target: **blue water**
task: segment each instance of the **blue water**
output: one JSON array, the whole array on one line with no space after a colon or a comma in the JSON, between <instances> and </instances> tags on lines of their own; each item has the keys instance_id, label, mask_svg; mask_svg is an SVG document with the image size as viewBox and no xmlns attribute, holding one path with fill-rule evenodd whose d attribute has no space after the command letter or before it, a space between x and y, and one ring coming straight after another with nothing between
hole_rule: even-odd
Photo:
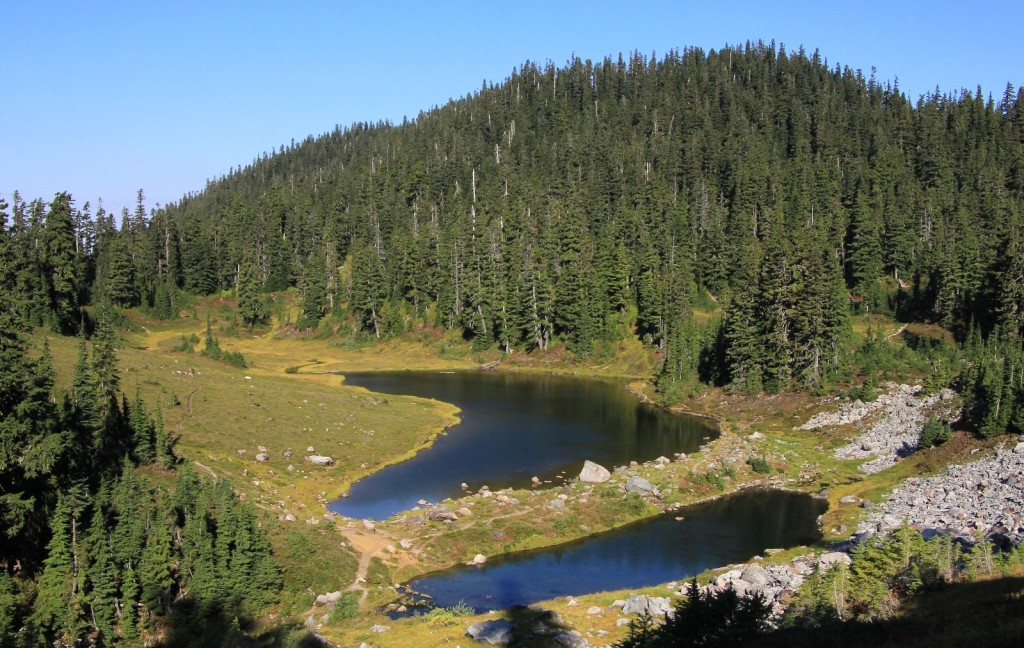
<instances>
[{"instance_id":1,"label":"blue water","mask_svg":"<svg viewBox=\"0 0 1024 648\"><path fill-rule=\"evenodd\" d=\"M768 490L750 490L640 522L578 541L544 549L495 557L482 566L457 567L420 578L408 584L412 590L430 595L430 604L448 608L462 601L478 611L502 609L555 598L603 591L646 587L670 581L680 581L715 567L746 561L768 548L783 548L812 543L820 538L816 521L826 508L826 502L807 495Z\"/></svg>"},{"instance_id":2,"label":"blue water","mask_svg":"<svg viewBox=\"0 0 1024 648\"><path fill-rule=\"evenodd\" d=\"M382 393L414 395L452 403L461 408L461 423L409 461L386 468L354 484L349 495L330 504L330 510L352 518L383 519L414 506L421 498L433 503L463 494L459 485L465 481L474 492L484 484L494 490L506 487L529 487L533 475L554 485L576 477L587 458L610 468L635 460L641 462L679 452L693 453L705 440L717 436L717 429L705 420L673 414L638 401L621 383L550 376L471 371L467 372L398 372L345 374L346 383Z\"/></svg>"}]
</instances>

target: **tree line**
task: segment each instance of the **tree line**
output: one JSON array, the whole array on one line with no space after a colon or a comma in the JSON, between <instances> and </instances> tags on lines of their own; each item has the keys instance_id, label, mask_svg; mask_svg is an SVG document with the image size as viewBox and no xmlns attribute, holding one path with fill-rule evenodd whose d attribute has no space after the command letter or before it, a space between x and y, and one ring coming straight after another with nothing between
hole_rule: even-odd
<instances>
[{"instance_id":1,"label":"tree line","mask_svg":"<svg viewBox=\"0 0 1024 648\"><path fill-rule=\"evenodd\" d=\"M26 204L17 195L10 206L11 279L20 291L23 320L74 330L76 305L101 298L119 306L142 306L165 318L175 314L182 295L234 291L246 326L268 322L267 294L294 288L301 300L298 328L332 327L341 334L381 339L421 326L440 326L483 348L528 352L562 345L577 357L608 355L620 340L637 337L662 360L658 383L664 394L679 396L703 381L749 392L815 388L836 379L850 334L849 314L886 312L906 321L938 322L965 341L972 326L987 340L995 330L1018 341L1024 321L1019 249L1024 188L1024 91L1009 85L996 97L977 91L926 94L913 103L893 84L782 45L749 42L741 46L570 62L563 66L526 62L503 80L401 123L356 124L261 155L178 202L147 213L141 191L135 212L122 211L120 228L108 212L75 209L68 195Z\"/></svg>"},{"instance_id":2,"label":"tree line","mask_svg":"<svg viewBox=\"0 0 1024 648\"><path fill-rule=\"evenodd\" d=\"M143 645L166 639L171 618L180 627L193 623L206 624L225 615L246 618L275 601L283 583L267 537L250 506L240 502L227 481L204 478L175 458L173 434L165 429L159 404L152 415L138 393L131 400L122 393L116 363L114 328L101 317L89 342L83 337L70 391L56 390L47 346L32 351L17 330L20 325L6 308L0 316L0 564L0 646L57 645ZM10 303L6 287L0 287L5 305Z\"/></svg>"}]
</instances>

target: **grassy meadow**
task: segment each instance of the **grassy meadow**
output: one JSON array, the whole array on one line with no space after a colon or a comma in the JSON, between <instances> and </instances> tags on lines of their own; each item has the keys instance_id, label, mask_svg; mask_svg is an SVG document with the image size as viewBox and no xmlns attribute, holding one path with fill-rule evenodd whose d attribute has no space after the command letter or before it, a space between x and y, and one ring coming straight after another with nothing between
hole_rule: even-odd
<instances>
[{"instance_id":1,"label":"grassy meadow","mask_svg":"<svg viewBox=\"0 0 1024 648\"><path fill-rule=\"evenodd\" d=\"M121 387L130 399L137 389L152 409L160 406L167 429L178 439L177 453L206 472L231 479L237 492L260 509L286 577L279 618L300 622L312 615L321 635L342 645L406 646L458 644L470 620L445 612L393 621L374 611L399 598L392 585L468 559L566 542L658 513L663 507L698 502L757 484L823 494L831 504L823 520L823 542L848 537L863 509L837 503L844 494L878 501L905 476L936 473L948 463L987 445L962 433L940 449L918 454L879 475L863 476L852 461L836 460L831 452L856 433L855 426L810 432L795 429L815 413L836 406L836 393L744 396L709 387L672 407L679 412L711 417L719 422L721 437L685 459L662 467L647 463L629 472L649 478L664 494L662 502L622 496L617 482L589 486L568 478L557 492L567 494L564 511L549 508L554 489L529 489L506 493L520 502L515 506L469 494L446 505L470 511L456 522L411 527L403 521L415 512L401 514L368 532L360 522L330 515L324 506L362 476L410 456L460 420L455 406L421 398L376 394L347 384L334 372L406 369L461 369L501 359L500 369L630 377L639 396L657 399L650 384L655 359L637 342L603 350L584 365L566 360L562 353L500 355L494 350L476 353L469 344L430 330L413 331L396 340L379 343L272 327L250 331L237 327L232 301L216 298L197 302L183 318L165 323L130 312L134 330L121 333ZM542 603L560 614L567 625L609 644L626 635L613 613L586 614L591 605L603 608L632 592L608 592ZM59 384L69 386L80 348L77 338L48 337ZM201 355L208 317L222 350L241 352L248 366L241 368ZM875 317L854 322L854 335L861 339L872 330L889 336L900 330L896 322ZM314 594L349 589L355 598L331 611L313 604ZM333 466L314 466L303 458L312 453L333 457ZM665 596L673 585L662 585L641 592ZM392 627L387 633L372 633L375 623ZM803 550L778 553L780 561ZM268 460L255 460L264 447Z\"/></svg>"}]
</instances>

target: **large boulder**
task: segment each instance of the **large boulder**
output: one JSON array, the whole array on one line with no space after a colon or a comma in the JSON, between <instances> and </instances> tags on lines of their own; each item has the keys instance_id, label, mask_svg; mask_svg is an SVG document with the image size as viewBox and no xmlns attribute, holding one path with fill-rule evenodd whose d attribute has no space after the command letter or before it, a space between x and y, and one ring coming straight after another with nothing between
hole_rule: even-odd
<instances>
[{"instance_id":1,"label":"large boulder","mask_svg":"<svg viewBox=\"0 0 1024 648\"><path fill-rule=\"evenodd\" d=\"M671 606L669 599L666 597L649 597L645 595L635 595L628 598L622 610L622 614L646 614L653 617L664 616L670 612Z\"/></svg>"},{"instance_id":2,"label":"large boulder","mask_svg":"<svg viewBox=\"0 0 1024 648\"><path fill-rule=\"evenodd\" d=\"M561 632L554 637L555 643L563 648L592 648L592 644L577 631L573 630L571 631L565 631Z\"/></svg>"},{"instance_id":3,"label":"large boulder","mask_svg":"<svg viewBox=\"0 0 1024 648\"><path fill-rule=\"evenodd\" d=\"M428 514L428 519L437 522L443 522L454 521L458 519L458 515L454 512L444 507L436 507L438 508L431 509Z\"/></svg>"},{"instance_id":4,"label":"large boulder","mask_svg":"<svg viewBox=\"0 0 1024 648\"><path fill-rule=\"evenodd\" d=\"M600 483L608 481L612 474L604 467L590 460L586 460L579 476L579 481L586 483Z\"/></svg>"},{"instance_id":5,"label":"large boulder","mask_svg":"<svg viewBox=\"0 0 1024 648\"><path fill-rule=\"evenodd\" d=\"M642 495L657 495L657 489L645 478L637 476L631 476L627 481L625 487L626 493L638 493Z\"/></svg>"},{"instance_id":6,"label":"large boulder","mask_svg":"<svg viewBox=\"0 0 1024 648\"><path fill-rule=\"evenodd\" d=\"M309 462L319 466L327 466L332 465L333 461L332 457L328 456L318 455L311 455L306 458Z\"/></svg>"},{"instance_id":7,"label":"large boulder","mask_svg":"<svg viewBox=\"0 0 1024 648\"><path fill-rule=\"evenodd\" d=\"M750 584L758 588L763 588L770 581L771 575L763 568L755 564L750 564L741 573L740 578Z\"/></svg>"},{"instance_id":8,"label":"large boulder","mask_svg":"<svg viewBox=\"0 0 1024 648\"><path fill-rule=\"evenodd\" d=\"M818 569L823 572L826 571L834 565L840 563L847 565L851 565L852 561L851 557L846 553L836 551L838 552L830 552L822 554L818 560Z\"/></svg>"},{"instance_id":9,"label":"large boulder","mask_svg":"<svg viewBox=\"0 0 1024 648\"><path fill-rule=\"evenodd\" d=\"M491 645L506 645L512 640L511 623L505 619L499 619L485 621L471 625L466 629L465 635L479 642Z\"/></svg>"}]
</instances>

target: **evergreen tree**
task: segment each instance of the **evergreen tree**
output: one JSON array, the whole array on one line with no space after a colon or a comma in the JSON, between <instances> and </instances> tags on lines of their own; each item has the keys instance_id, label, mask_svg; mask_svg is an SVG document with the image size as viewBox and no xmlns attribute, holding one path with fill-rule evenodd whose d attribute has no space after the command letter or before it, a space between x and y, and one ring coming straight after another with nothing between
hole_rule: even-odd
<instances>
[{"instance_id":1,"label":"evergreen tree","mask_svg":"<svg viewBox=\"0 0 1024 648\"><path fill-rule=\"evenodd\" d=\"M81 602L75 578L70 529L72 522L72 512L65 499L59 497L51 522L51 536L46 549L47 556L39 579L37 596L33 606L33 622L48 642L57 642L64 645L72 645L82 637L83 629Z\"/></svg>"},{"instance_id":2,"label":"evergreen tree","mask_svg":"<svg viewBox=\"0 0 1024 648\"><path fill-rule=\"evenodd\" d=\"M41 233L40 245L43 256L42 272L44 276L52 327L59 332L68 333L76 331L79 323L80 291L76 269L78 265L76 258L76 234L74 228L74 211L71 196L65 192L56 194L45 219L45 226Z\"/></svg>"},{"instance_id":3,"label":"evergreen tree","mask_svg":"<svg viewBox=\"0 0 1024 648\"><path fill-rule=\"evenodd\" d=\"M139 613L138 609L140 590L139 581L131 562L125 568L122 579L121 592L121 611L119 627L121 636L129 644L137 643L140 638L139 625Z\"/></svg>"},{"instance_id":4,"label":"evergreen tree","mask_svg":"<svg viewBox=\"0 0 1024 648\"><path fill-rule=\"evenodd\" d=\"M88 591L86 598L94 628L99 634L99 643L109 645L113 643L115 638L116 600L117 593L116 572L107 532L107 522L102 508L98 503L94 503L94 511L86 540L88 548L89 564L87 569Z\"/></svg>"},{"instance_id":5,"label":"evergreen tree","mask_svg":"<svg viewBox=\"0 0 1024 648\"><path fill-rule=\"evenodd\" d=\"M322 247L318 247L314 254L308 259L303 267L302 292L302 316L296 325L300 328L315 328L327 310L327 281L326 258Z\"/></svg>"},{"instance_id":6,"label":"evergreen tree","mask_svg":"<svg viewBox=\"0 0 1024 648\"><path fill-rule=\"evenodd\" d=\"M166 511L160 498L150 512L151 519L139 566L138 575L140 586L141 601L152 614L162 615L167 613L174 593L172 589L174 583L172 557L172 545Z\"/></svg>"},{"instance_id":7,"label":"evergreen tree","mask_svg":"<svg viewBox=\"0 0 1024 648\"><path fill-rule=\"evenodd\" d=\"M33 561L39 557L38 548L44 540L48 509L46 503L56 480L67 476L62 471L69 443L68 435L58 428L57 413L51 400L53 374L46 351L36 362L28 358L26 346L17 332L10 311L0 314L0 481L3 485L0 495L0 562Z\"/></svg>"},{"instance_id":8,"label":"evergreen tree","mask_svg":"<svg viewBox=\"0 0 1024 648\"><path fill-rule=\"evenodd\" d=\"M258 273L258 269L251 255L247 255L240 266L237 291L239 313L245 326L251 328L257 325L264 324L268 321L269 315L263 299L261 288L261 280Z\"/></svg>"}]
</instances>

